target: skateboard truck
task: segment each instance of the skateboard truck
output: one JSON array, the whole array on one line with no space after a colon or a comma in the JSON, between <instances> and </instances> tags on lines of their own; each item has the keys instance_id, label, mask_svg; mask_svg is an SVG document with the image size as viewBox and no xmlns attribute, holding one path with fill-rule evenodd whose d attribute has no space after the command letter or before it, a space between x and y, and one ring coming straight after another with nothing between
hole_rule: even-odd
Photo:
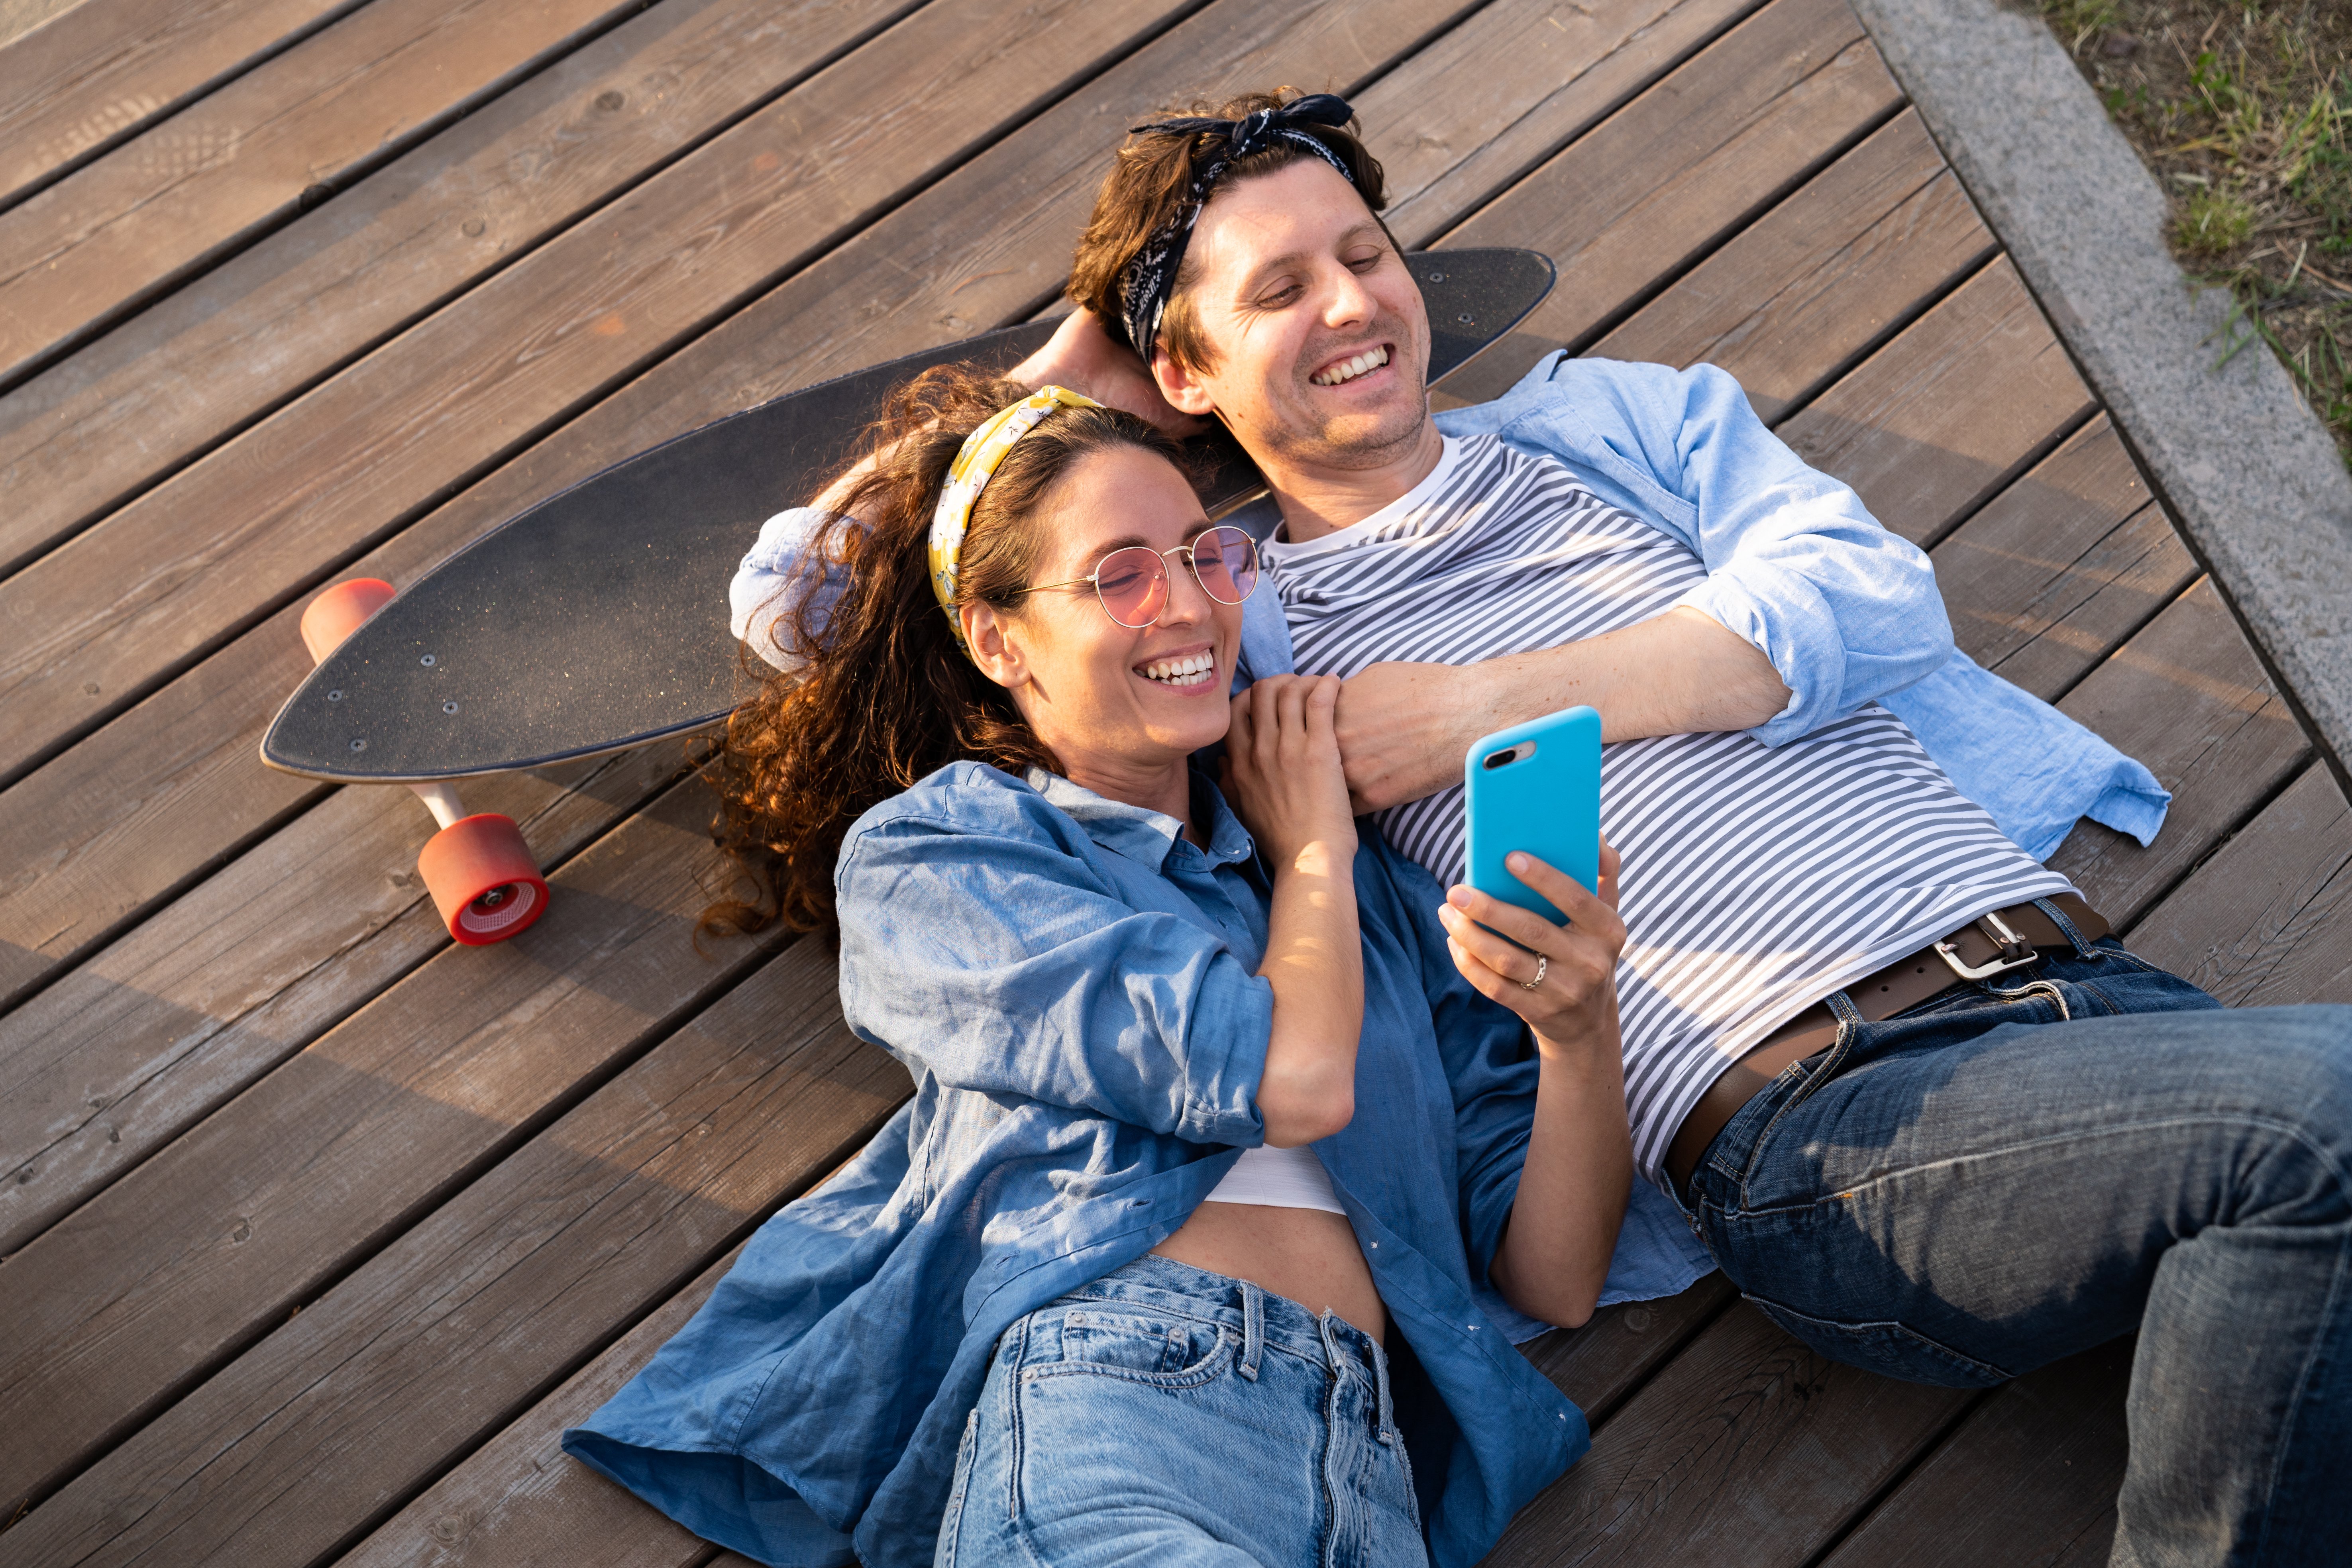
<instances>
[{"instance_id":1,"label":"skateboard truck","mask_svg":"<svg viewBox=\"0 0 2352 1568\"><path fill-rule=\"evenodd\" d=\"M418 870L451 937L463 945L485 945L503 941L530 927L546 909L550 891L516 823L506 816L490 813L467 815L452 784L439 781L410 784L439 826L419 855ZM299 628L315 664L322 662L340 644L395 595L392 584L377 579L362 578L338 583L306 607Z\"/></svg>"}]
</instances>

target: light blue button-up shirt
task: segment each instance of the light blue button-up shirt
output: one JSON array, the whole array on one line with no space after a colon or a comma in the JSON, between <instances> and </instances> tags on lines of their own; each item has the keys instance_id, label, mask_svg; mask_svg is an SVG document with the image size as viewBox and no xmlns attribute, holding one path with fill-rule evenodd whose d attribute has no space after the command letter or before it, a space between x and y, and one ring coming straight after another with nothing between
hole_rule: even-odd
<instances>
[{"instance_id":1,"label":"light blue button-up shirt","mask_svg":"<svg viewBox=\"0 0 2352 1568\"><path fill-rule=\"evenodd\" d=\"M1735 379L1714 366L1673 367L1552 354L1498 400L1438 414L1436 424L1448 436L1495 435L1513 449L1561 461L1602 500L1654 525L1691 548L1708 573L1683 599L1764 651L1792 694L1785 710L1750 732L1768 746L1801 737L1876 700L1901 717L1963 794L1984 806L2005 833L2037 859L2046 859L2084 816L2151 843L2170 797L2147 768L2054 708L1979 667L1957 649L1927 555L1873 519L1851 487L1808 466L1759 420ZM1289 673L1294 662L1277 595L1257 594L1244 606L1244 662L1254 674ZM1267 503L1235 519L1262 534L1277 521Z\"/></svg>"},{"instance_id":2,"label":"light blue button-up shirt","mask_svg":"<svg viewBox=\"0 0 2352 1568\"><path fill-rule=\"evenodd\" d=\"M1107 800L1040 771L1025 781L963 762L865 814L847 835L836 872L843 1011L852 1029L908 1067L915 1096L843 1173L764 1225L695 1319L563 1446L698 1533L766 1563L909 1567L930 1561L961 1432L998 1337L1021 1316L1141 1255L1171 1235L1264 1130L1255 1101L1272 1023L1272 987L1260 976L1272 887L1248 835L1205 778L1195 777L1195 813L1209 843L1196 847L1168 816ZM1486 1285L1530 1138L1538 1071L1518 1018L1480 996L1455 971L1433 913L1443 897L1432 879L1368 833L1354 865L1363 942L1366 1004L1350 1126L1315 1144L1411 1359L1399 1394L1434 1564L1465 1568L1486 1552L1514 1513L1588 1447L1585 1418L1509 1344L1517 1319Z\"/></svg>"}]
</instances>

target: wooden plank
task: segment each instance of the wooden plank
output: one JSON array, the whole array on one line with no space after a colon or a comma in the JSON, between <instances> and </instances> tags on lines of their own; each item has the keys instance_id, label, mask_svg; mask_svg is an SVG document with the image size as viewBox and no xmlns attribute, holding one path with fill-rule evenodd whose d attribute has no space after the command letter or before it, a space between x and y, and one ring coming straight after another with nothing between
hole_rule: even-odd
<instances>
[{"instance_id":1,"label":"wooden plank","mask_svg":"<svg viewBox=\"0 0 2352 1568\"><path fill-rule=\"evenodd\" d=\"M2200 985L2232 1006L2352 1001L2352 921L2344 917L2352 896L2352 808L2326 766L2315 763L2132 930L2128 945L2141 956Z\"/></svg>"},{"instance_id":2,"label":"wooden plank","mask_svg":"<svg viewBox=\"0 0 2352 1568\"><path fill-rule=\"evenodd\" d=\"M0 521L0 574L46 549L524 251L907 11L911 0L665 0L481 108L327 204L154 305L0 400L0 485L15 500Z\"/></svg>"},{"instance_id":3,"label":"wooden plank","mask_svg":"<svg viewBox=\"0 0 2352 1568\"><path fill-rule=\"evenodd\" d=\"M2117 648L2196 579L2200 569L2179 532L2159 505L2150 504L2119 526L2071 565L2064 578L2052 583L2049 594L2017 618L2029 625L2064 605L2065 609L1996 664L1997 673L2054 703L2098 662ZM2087 595L2069 605L2065 603L2079 590Z\"/></svg>"},{"instance_id":4,"label":"wooden plank","mask_svg":"<svg viewBox=\"0 0 2352 1568\"><path fill-rule=\"evenodd\" d=\"M1555 0L1495 0L1351 100L1382 163L1390 202L1383 219L1406 247L1420 248L1610 115L1726 28L1759 9L1765 0L1592 0L1563 6ZM1475 92L1437 89L1464 79L1478 83Z\"/></svg>"},{"instance_id":5,"label":"wooden plank","mask_svg":"<svg viewBox=\"0 0 2352 1568\"><path fill-rule=\"evenodd\" d=\"M82 0L70 10L8 45L0 57L0 204L129 138L247 68L258 58L354 7L364 0Z\"/></svg>"},{"instance_id":6,"label":"wooden plank","mask_svg":"<svg viewBox=\"0 0 2352 1568\"><path fill-rule=\"evenodd\" d=\"M833 953L814 941L772 962L116 1449L17 1525L10 1547L28 1562L157 1556L179 1564L299 1568L415 1493L450 1454L473 1447L702 1269L781 1202L861 1146L908 1093L907 1069L841 1024Z\"/></svg>"},{"instance_id":7,"label":"wooden plank","mask_svg":"<svg viewBox=\"0 0 2352 1568\"><path fill-rule=\"evenodd\" d=\"M15 773L131 702L297 593L628 373L710 324L746 291L803 262L1178 16L1190 0L1043 0L1013 13L929 6L632 191L619 210L572 228L0 585L0 697L13 721L0 735L0 777Z\"/></svg>"},{"instance_id":8,"label":"wooden plank","mask_svg":"<svg viewBox=\"0 0 2352 1568\"><path fill-rule=\"evenodd\" d=\"M2028 1374L2004 1386L1965 1419L1948 1439L1823 1561L1823 1568L2088 1568L2107 1563L2115 1524L2115 1501L2127 1454L2123 1406L2132 1360L2132 1341L2120 1340Z\"/></svg>"},{"instance_id":9,"label":"wooden plank","mask_svg":"<svg viewBox=\"0 0 2352 1568\"><path fill-rule=\"evenodd\" d=\"M2006 486L2095 408L2095 401L2006 257L1991 264L1780 428L1780 435L1807 461L1846 480L1887 528L1930 547L1956 522Z\"/></svg>"},{"instance_id":10,"label":"wooden plank","mask_svg":"<svg viewBox=\"0 0 2352 1568\"><path fill-rule=\"evenodd\" d=\"M691 1318L740 1251L736 1248L577 1373L333 1563L339 1568L698 1568L711 1558L713 1546L561 1450L561 1433L591 1416Z\"/></svg>"},{"instance_id":11,"label":"wooden plank","mask_svg":"<svg viewBox=\"0 0 2352 1568\"><path fill-rule=\"evenodd\" d=\"M413 864L434 824L405 790L340 790L0 1021L0 1256L5 1256L304 1047L449 942ZM676 746L658 746L537 774L509 775L467 788L468 808L513 816L542 867L554 868L677 776L682 759Z\"/></svg>"},{"instance_id":12,"label":"wooden plank","mask_svg":"<svg viewBox=\"0 0 2352 1568\"><path fill-rule=\"evenodd\" d=\"M2150 494L2111 423L2103 413L1946 538L1932 552L1958 647L1981 664L2047 700L2054 701L2185 588L2197 574L2193 560Z\"/></svg>"},{"instance_id":13,"label":"wooden plank","mask_svg":"<svg viewBox=\"0 0 2352 1568\"><path fill-rule=\"evenodd\" d=\"M692 931L717 857L708 840L709 793L690 781L559 869L550 910L530 931L493 949L446 949L362 1011L11 1257L0 1301L0 1497L38 1496L75 1472L315 1290L410 1224L468 1171L498 1157L583 1087L672 1029L774 942L719 942L698 955Z\"/></svg>"},{"instance_id":14,"label":"wooden plank","mask_svg":"<svg viewBox=\"0 0 2352 1568\"><path fill-rule=\"evenodd\" d=\"M1596 1426L1604 1420L1738 1297L1720 1272L1712 1272L1675 1297L1604 1308L1580 1330L1555 1330L1520 1347L1528 1359L1583 1409Z\"/></svg>"},{"instance_id":15,"label":"wooden plank","mask_svg":"<svg viewBox=\"0 0 2352 1568\"><path fill-rule=\"evenodd\" d=\"M1743 1303L1713 1323L1596 1433L1593 1451L1520 1514L1486 1562L1489 1568L1539 1564L1671 1564L1683 1568L1799 1568L1974 1397L1968 1392L1898 1382L1819 1358Z\"/></svg>"},{"instance_id":16,"label":"wooden plank","mask_svg":"<svg viewBox=\"0 0 2352 1568\"><path fill-rule=\"evenodd\" d=\"M1549 253L1559 267L1559 282L1545 304L1449 384L1454 395L1473 401L1499 395L1544 353L1565 344L1574 350L1658 281L1698 258L1900 107L1901 93L1844 0L1774 0L1444 237L1444 245L1523 245Z\"/></svg>"},{"instance_id":17,"label":"wooden plank","mask_svg":"<svg viewBox=\"0 0 2352 1568\"><path fill-rule=\"evenodd\" d=\"M1192 17L1065 103L927 191L348 569L401 584L523 506L619 458L732 409L825 377L1027 315L1055 288L1100 176L1102 158L1132 118L1168 100L1333 71L1342 85L1369 78L1453 16L1459 1L1399 0L1277 11L1226 2ZM45 852L13 876L0 870L0 996L20 993L297 803L297 782L255 772L251 753L277 699L304 669L290 606L0 795L0 841L20 831ZM1394 72L1433 98L1479 99L1475 60L1457 77L1414 75L1412 60ZM1486 99L1503 124L1523 106ZM1388 133L1409 138L1409 120Z\"/></svg>"},{"instance_id":18,"label":"wooden plank","mask_svg":"<svg viewBox=\"0 0 2352 1568\"><path fill-rule=\"evenodd\" d=\"M2209 579L2201 579L2074 689L2060 707L2149 768L2175 796L2167 824L2148 849L2093 822L2081 823L2048 863L2073 879L2091 903L2121 927L2128 927L2173 880L2200 859L2309 756L2308 743Z\"/></svg>"},{"instance_id":19,"label":"wooden plank","mask_svg":"<svg viewBox=\"0 0 2352 1568\"><path fill-rule=\"evenodd\" d=\"M1906 110L1734 237L1591 348L1595 357L1675 364L1713 363L1738 378L1761 419L1774 424L1930 300L1983 264L1997 245L1914 111Z\"/></svg>"},{"instance_id":20,"label":"wooden plank","mask_svg":"<svg viewBox=\"0 0 2352 1568\"><path fill-rule=\"evenodd\" d=\"M640 0L375 0L0 216L0 379L11 378L79 342L236 244L385 161L513 80L636 8Z\"/></svg>"}]
</instances>

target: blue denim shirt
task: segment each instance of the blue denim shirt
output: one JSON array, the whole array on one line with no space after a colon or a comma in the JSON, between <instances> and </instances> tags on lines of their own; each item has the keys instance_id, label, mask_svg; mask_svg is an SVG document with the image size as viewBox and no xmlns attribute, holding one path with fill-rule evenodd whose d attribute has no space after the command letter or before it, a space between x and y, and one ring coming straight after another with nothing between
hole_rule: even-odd
<instances>
[{"instance_id":1,"label":"blue denim shirt","mask_svg":"<svg viewBox=\"0 0 2352 1568\"><path fill-rule=\"evenodd\" d=\"M1025 782L967 762L949 766L859 819L836 868L843 1010L853 1030L906 1063L915 1097L838 1176L766 1223L694 1320L563 1447L700 1534L769 1563L866 1563L909 1568L930 1560L961 1436L998 1337L1020 1317L1168 1238L1265 1129L1254 1101L1271 1028L1273 991L1260 975L1272 891L1250 837L1204 777L1194 782L1205 850L1181 838L1177 822L1036 772ZM1478 995L1455 971L1433 913L1442 896L1431 879L1368 833L1354 863L1365 961L1365 1008L1351 1125L1316 1146L1427 1394L1406 1429L1435 1564L1475 1563L1520 1507L1589 1446L1585 1419L1508 1342L1512 1315L1485 1281L1515 1196L1531 1123L1538 1073L1517 1018Z\"/></svg>"}]
</instances>

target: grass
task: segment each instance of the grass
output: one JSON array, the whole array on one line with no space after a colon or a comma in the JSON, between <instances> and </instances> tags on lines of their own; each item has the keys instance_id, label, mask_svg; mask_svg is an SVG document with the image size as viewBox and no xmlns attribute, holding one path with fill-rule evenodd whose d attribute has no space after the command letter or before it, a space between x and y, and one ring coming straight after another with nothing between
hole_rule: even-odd
<instances>
[{"instance_id":1,"label":"grass","mask_svg":"<svg viewBox=\"0 0 2352 1568\"><path fill-rule=\"evenodd\" d=\"M2235 300L2224 357L2260 338L2279 354L2307 404L2322 417L2352 466L2352 0L2038 0L2039 7L2174 202L2171 241L2185 268L2231 289Z\"/></svg>"}]
</instances>

